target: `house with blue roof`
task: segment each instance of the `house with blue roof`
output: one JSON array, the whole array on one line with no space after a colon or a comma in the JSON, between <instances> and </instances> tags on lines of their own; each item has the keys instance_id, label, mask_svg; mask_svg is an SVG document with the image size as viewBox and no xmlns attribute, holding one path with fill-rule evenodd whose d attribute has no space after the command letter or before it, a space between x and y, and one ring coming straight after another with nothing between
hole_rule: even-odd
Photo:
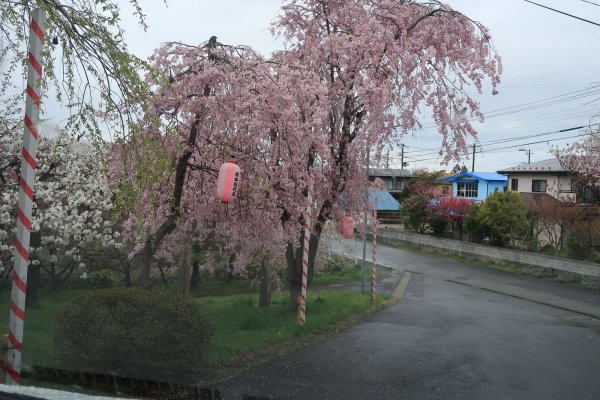
<instances>
[{"instance_id":1,"label":"house with blue roof","mask_svg":"<svg viewBox=\"0 0 600 400\"><path fill-rule=\"evenodd\" d=\"M369 193L369 207L372 211L376 211L379 223L383 225L391 225L400 224L402 220L400 210L400 204L388 191L377 191Z\"/></svg>"},{"instance_id":2,"label":"house with blue roof","mask_svg":"<svg viewBox=\"0 0 600 400\"><path fill-rule=\"evenodd\" d=\"M496 190L505 191L508 178L506 176L493 172L469 172L467 171L447 178L444 180L453 184L453 195L456 197L460 197L479 202L483 201Z\"/></svg>"},{"instance_id":3,"label":"house with blue roof","mask_svg":"<svg viewBox=\"0 0 600 400\"><path fill-rule=\"evenodd\" d=\"M381 191L376 191L369 193L367 207L370 212L376 212L377 218L380 224L384 225L394 225L403 223L400 211L400 203L387 191L383 190ZM338 198L338 203L345 208L351 208L356 207L346 203L344 192ZM364 211L364 206L359 208L360 212ZM360 194L364 196L364 192Z\"/></svg>"},{"instance_id":4,"label":"house with blue roof","mask_svg":"<svg viewBox=\"0 0 600 400\"><path fill-rule=\"evenodd\" d=\"M378 191L369 193L369 203L371 208L379 212L384 211L398 211L400 208L400 204L389 192L385 191Z\"/></svg>"}]
</instances>

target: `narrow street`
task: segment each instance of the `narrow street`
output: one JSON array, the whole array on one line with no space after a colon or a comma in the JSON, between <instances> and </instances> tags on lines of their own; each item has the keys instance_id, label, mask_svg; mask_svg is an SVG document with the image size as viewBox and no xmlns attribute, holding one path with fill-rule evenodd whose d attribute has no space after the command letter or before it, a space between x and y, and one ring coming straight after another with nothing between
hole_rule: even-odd
<instances>
[{"instance_id":1,"label":"narrow street","mask_svg":"<svg viewBox=\"0 0 600 400\"><path fill-rule=\"evenodd\" d=\"M411 278L404 296L399 302L371 319L325 341L286 356L279 357L264 365L220 383L219 387L223 399L261 398L278 399L597 399L600 393L600 337L598 317L600 313L600 293L534 278L494 270L384 246L378 246L378 260L395 269L411 272ZM362 245L358 240L332 244L333 250L351 255L362 255Z\"/></svg>"}]
</instances>

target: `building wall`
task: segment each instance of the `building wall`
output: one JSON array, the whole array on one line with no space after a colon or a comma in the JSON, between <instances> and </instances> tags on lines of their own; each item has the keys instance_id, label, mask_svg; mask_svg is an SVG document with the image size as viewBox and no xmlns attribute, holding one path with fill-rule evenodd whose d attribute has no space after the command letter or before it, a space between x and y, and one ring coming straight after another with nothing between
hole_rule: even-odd
<instances>
[{"instance_id":1,"label":"building wall","mask_svg":"<svg viewBox=\"0 0 600 400\"><path fill-rule=\"evenodd\" d=\"M504 192L505 182L501 181L489 181L481 179L471 178L462 178L456 182L453 182L453 196L457 197L458 185L459 183L474 182L478 182L478 195L476 198L464 197L465 198L474 200L479 202L483 201L497 189Z\"/></svg>"},{"instance_id":2,"label":"building wall","mask_svg":"<svg viewBox=\"0 0 600 400\"><path fill-rule=\"evenodd\" d=\"M401 177L399 176L394 178L390 177L370 176L368 180L373 181L377 178L380 179L384 182L384 186L387 191L397 200L399 200L400 195L406 186L407 182L412 178L408 177Z\"/></svg>"},{"instance_id":3,"label":"building wall","mask_svg":"<svg viewBox=\"0 0 600 400\"><path fill-rule=\"evenodd\" d=\"M487 191L485 198L486 198L490 195L496 190L503 192L506 185L506 182L498 181L487 181L489 182L483 181L486 186L486 193Z\"/></svg>"},{"instance_id":4,"label":"building wall","mask_svg":"<svg viewBox=\"0 0 600 400\"><path fill-rule=\"evenodd\" d=\"M533 180L547 180L547 186L546 193L555 198L563 200L566 199L575 199L575 193L569 193L573 190L571 183L571 176L565 175L560 175L545 173L543 174L540 173L536 174L519 174L509 175L509 179L507 185L508 189L512 188L512 179L518 179L518 192L529 193L533 193L532 188Z\"/></svg>"}]
</instances>

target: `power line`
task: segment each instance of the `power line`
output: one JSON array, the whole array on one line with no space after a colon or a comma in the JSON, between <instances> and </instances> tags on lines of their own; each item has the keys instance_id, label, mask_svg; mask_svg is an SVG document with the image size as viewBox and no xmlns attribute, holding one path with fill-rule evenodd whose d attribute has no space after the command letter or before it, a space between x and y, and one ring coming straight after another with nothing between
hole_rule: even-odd
<instances>
[{"instance_id":1,"label":"power line","mask_svg":"<svg viewBox=\"0 0 600 400\"><path fill-rule=\"evenodd\" d=\"M598 126L600 123L595 124L578 126L559 130L555 131L544 132L535 134L512 137L485 141L478 143L481 145L491 145L498 144L503 142L521 140L529 139L538 137L545 136L562 133L574 130L581 129L588 127ZM433 148L427 150L438 150L434 153L423 153L417 154L413 156L422 156L429 155L438 154L440 148ZM408 158L412 154L419 152L420 151L411 151L405 153Z\"/></svg>"},{"instance_id":2,"label":"power line","mask_svg":"<svg viewBox=\"0 0 600 400\"><path fill-rule=\"evenodd\" d=\"M477 153L488 153L495 152L499 150L509 149L514 148L536 144L545 143L563 140L575 138L579 138L588 136L592 133L587 133L571 136L544 140L525 143L521 143L513 145L507 146L488 149L482 149ZM439 156L437 157L421 159L412 159L411 162L417 162L438 160ZM561 133L579 129L585 128L585 125L580 127L575 127L562 130L556 133ZM501 144L499 143L493 143L496 144ZM595 125L600 125L599 123Z\"/></svg>"},{"instance_id":3,"label":"power line","mask_svg":"<svg viewBox=\"0 0 600 400\"><path fill-rule=\"evenodd\" d=\"M564 95L519 105L484 113L483 112L484 119L488 120L492 118L496 118L501 116L505 116L550 106L581 99L594 95L600 95L600 90L591 90L598 88L594 86L594 88L586 90L588 92L570 96L567 94ZM427 129L436 127L436 124L430 124L422 127L422 129ZM479 121L479 118L472 118L467 120L471 122Z\"/></svg>"},{"instance_id":4,"label":"power line","mask_svg":"<svg viewBox=\"0 0 600 400\"><path fill-rule=\"evenodd\" d=\"M590 135L588 134L584 134L580 135L575 135L561 138L551 139L526 143L515 145L508 146L489 149L483 149L483 148L476 152L480 154L487 153L495 153L499 150L511 149L523 146L545 143L575 138L580 138ZM414 163L426 161L434 161L439 160L439 156L437 157L428 158L422 159L415 159L409 160Z\"/></svg>"},{"instance_id":5,"label":"power line","mask_svg":"<svg viewBox=\"0 0 600 400\"><path fill-rule=\"evenodd\" d=\"M480 131L478 136L483 137L494 133L494 136L498 136L502 132L509 132L526 127L543 125L551 123L580 120L585 117L586 121L580 122L587 124L591 115L596 113L597 109L593 108L587 109L581 107L578 111L568 110L539 115L539 118L532 118L504 121L499 121L495 124L485 124ZM422 146L430 146L439 144L440 135L437 133L424 134L417 137ZM413 149L408 153L415 153L436 150L440 148L418 147L413 145Z\"/></svg>"},{"instance_id":6,"label":"power line","mask_svg":"<svg viewBox=\"0 0 600 400\"><path fill-rule=\"evenodd\" d=\"M506 149L514 148L528 145L544 143L575 138L582 137L590 135L591 134L583 134L581 135L577 135L560 138L543 140L521 144L502 147L490 149L489 151L501 150Z\"/></svg>"},{"instance_id":7,"label":"power line","mask_svg":"<svg viewBox=\"0 0 600 400\"><path fill-rule=\"evenodd\" d=\"M533 101L513 106L507 107L486 112L483 114L490 114L499 112L530 105L551 100L554 100L559 98L568 96L579 93L585 92L592 91L600 87L600 85L596 85L589 88L579 90L565 93L547 98Z\"/></svg>"},{"instance_id":8,"label":"power line","mask_svg":"<svg viewBox=\"0 0 600 400\"><path fill-rule=\"evenodd\" d=\"M539 108L563 103L588 97L594 95L600 94L600 90L594 88L587 90L583 93L568 95L557 96L553 98L527 103L490 112L483 114L488 118L506 115Z\"/></svg>"},{"instance_id":9,"label":"power line","mask_svg":"<svg viewBox=\"0 0 600 400\"><path fill-rule=\"evenodd\" d=\"M545 8L558 13L577 19L600 27L600 23L598 23L579 17L559 10L528 0L523 0L526 2L536 5L540 7Z\"/></svg>"},{"instance_id":10,"label":"power line","mask_svg":"<svg viewBox=\"0 0 600 400\"><path fill-rule=\"evenodd\" d=\"M583 99L592 96L600 96L600 86L595 86L588 89L563 94L558 96L550 97L546 99L538 100L492 111L484 112L483 115L484 119L488 120L494 118L520 113L526 111L534 110L541 108L569 102L571 101ZM421 130L424 130L437 127L437 124L429 124L421 127ZM479 118L469 118L468 122L475 122L479 121Z\"/></svg>"},{"instance_id":11,"label":"power line","mask_svg":"<svg viewBox=\"0 0 600 400\"><path fill-rule=\"evenodd\" d=\"M600 94L600 85L595 85L588 88L565 93L558 95L546 98L494 110L482 112L485 118L489 118L511 114L549 106L580 99L594 95ZM426 129L436 127L435 123L421 127L421 129ZM478 121L478 118L473 118L468 121ZM400 128L399 124L393 128ZM537 104L539 103L547 103L545 104ZM491 115L493 114L499 114L497 115Z\"/></svg>"},{"instance_id":12,"label":"power line","mask_svg":"<svg viewBox=\"0 0 600 400\"><path fill-rule=\"evenodd\" d=\"M593 5L598 6L600 7L600 4L592 2L593 1L584 0L580 0L582 1L589 4Z\"/></svg>"}]
</instances>

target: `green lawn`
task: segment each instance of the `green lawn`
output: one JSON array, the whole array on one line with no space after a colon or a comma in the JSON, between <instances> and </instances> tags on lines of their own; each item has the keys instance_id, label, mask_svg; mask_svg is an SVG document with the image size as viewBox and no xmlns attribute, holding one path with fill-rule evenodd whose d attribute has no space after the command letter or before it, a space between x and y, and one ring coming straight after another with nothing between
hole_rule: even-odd
<instances>
[{"instance_id":1,"label":"green lawn","mask_svg":"<svg viewBox=\"0 0 600 400\"><path fill-rule=\"evenodd\" d=\"M273 303L271 307L262 309L257 307L258 295L239 295L223 297L209 297L198 299L213 318L217 326L217 331L213 343L213 348L209 357L210 362L222 362L245 353L254 352L278 343L285 342L305 334L317 331L323 331L340 321L346 319L355 314L379 308L390 296L379 295L376 304L371 305L369 295L352 292L346 292L316 289L309 291L307 308L306 323L304 327L298 325L295 319L295 315L288 312L287 307L288 298L286 293L276 294L273 298Z\"/></svg>"},{"instance_id":2,"label":"green lawn","mask_svg":"<svg viewBox=\"0 0 600 400\"><path fill-rule=\"evenodd\" d=\"M313 279L312 283L317 285L337 282L348 281L357 281L361 279L361 266L355 266L353 262L349 262L349 267L339 271L334 271L326 274L320 275L315 275Z\"/></svg>"},{"instance_id":3,"label":"green lawn","mask_svg":"<svg viewBox=\"0 0 600 400\"><path fill-rule=\"evenodd\" d=\"M226 368L242 367L259 359L274 349L273 345L280 345L279 351L284 351L287 344L294 343L299 336L315 337L335 332L339 323L355 315L381 308L389 297L384 295L379 295L376 304L370 304L369 296L354 292L339 292L315 286L308 294L306 325L302 327L297 324L295 314L287 311L288 292L274 293L272 307L262 308L257 307L258 296L248 281L235 280L230 282L209 281L203 282L200 288L191 293L191 298L204 308L214 320L217 328L208 359L210 365ZM53 358L53 336L56 329L56 321L62 307L75 299L86 290L104 290L102 289L78 289L76 290L63 290L52 293L41 291L38 304L26 310L23 356L24 369L33 366L66 368L58 364ZM1 296L0 319L8 322L10 292L3 289ZM335 280L356 279L354 270L351 274L337 276ZM175 290L170 284L166 290Z\"/></svg>"},{"instance_id":4,"label":"green lawn","mask_svg":"<svg viewBox=\"0 0 600 400\"><path fill-rule=\"evenodd\" d=\"M84 292L84 290L65 290L54 293L40 292L38 302L35 306L27 308L25 314L25 327L23 341L23 359L22 361L25 366L33 365L50 366L56 366L52 356L53 340L53 334L56 328L56 319L62 307ZM10 291L6 290L2 290L2 306L0 306L0 320L5 322L6 329L8 329L9 313Z\"/></svg>"}]
</instances>

